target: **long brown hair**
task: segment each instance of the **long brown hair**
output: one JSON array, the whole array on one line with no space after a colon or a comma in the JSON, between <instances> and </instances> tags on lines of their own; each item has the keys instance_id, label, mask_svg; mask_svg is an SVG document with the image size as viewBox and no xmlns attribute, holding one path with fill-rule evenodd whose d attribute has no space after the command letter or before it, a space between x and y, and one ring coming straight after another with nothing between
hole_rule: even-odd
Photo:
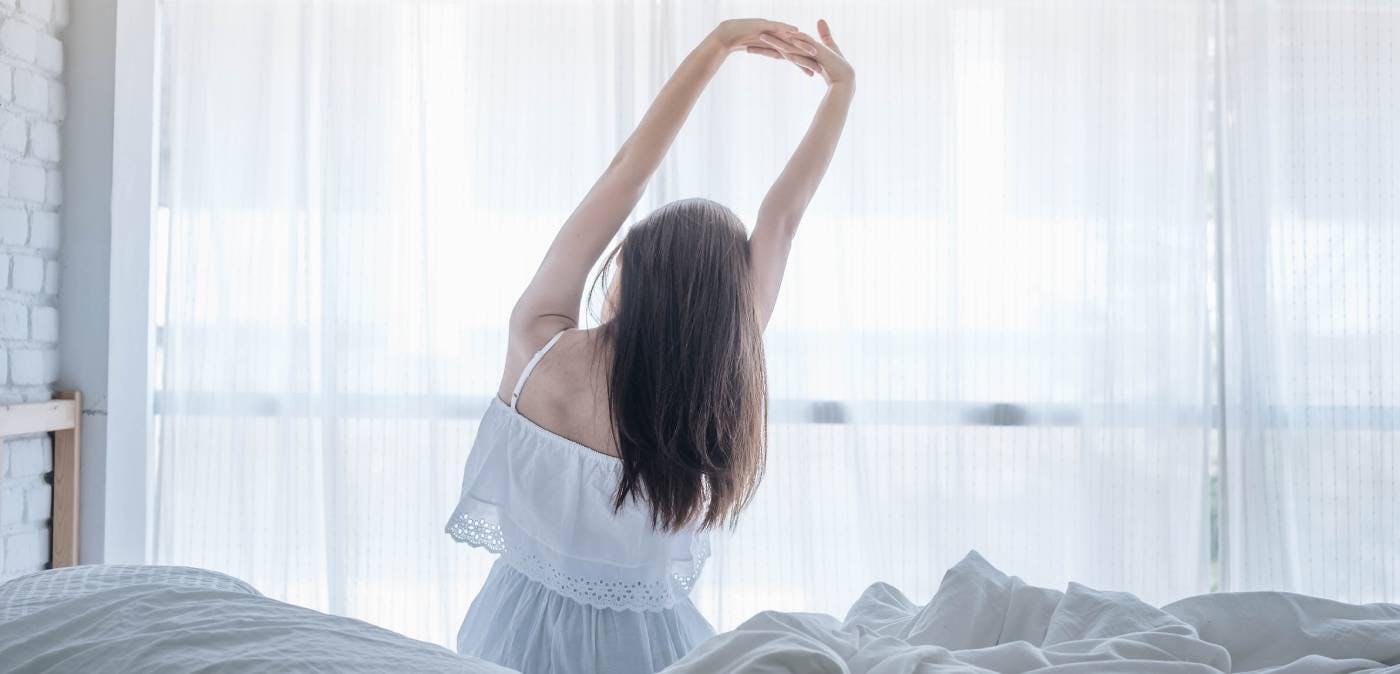
<instances>
[{"instance_id":1,"label":"long brown hair","mask_svg":"<svg viewBox=\"0 0 1400 674\"><path fill-rule=\"evenodd\" d=\"M599 331L610 352L608 399L613 431L622 468L613 506L619 510L629 498L639 498L649 506L654 528L676 531L693 522L707 528L732 521L749 501L761 477L765 459L767 396L762 338L750 265L749 243L742 223L732 211L709 200L689 199L666 204L632 227L598 277L597 288L614 259L620 269L608 293L608 314Z\"/></svg>"}]
</instances>

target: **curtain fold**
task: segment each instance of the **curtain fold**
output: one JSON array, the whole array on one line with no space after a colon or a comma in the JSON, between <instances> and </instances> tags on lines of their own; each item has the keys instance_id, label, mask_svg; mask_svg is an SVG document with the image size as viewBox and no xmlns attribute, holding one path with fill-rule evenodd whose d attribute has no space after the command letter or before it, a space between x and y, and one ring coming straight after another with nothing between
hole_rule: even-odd
<instances>
[{"instance_id":1,"label":"curtain fold","mask_svg":"<svg viewBox=\"0 0 1400 674\"><path fill-rule=\"evenodd\" d=\"M1395 107L1393 72L1357 58L1333 61L1348 77L1308 76L1356 100L1360 126L1333 119L1350 143L1320 159L1357 170L1345 185L1317 177L1306 154L1274 167L1282 142L1326 132L1294 126L1248 131L1250 117L1301 109L1232 89L1226 181L1245 190L1228 201L1226 257L1214 258L1218 5L1208 0L791 1L739 2L516 0L165 0L161 209L156 235L158 348L154 561L210 567L247 579L267 594L448 645L492 558L442 535L479 416L500 380L508 312L557 228L609 160L681 57L721 18L759 14L805 26L824 16L859 70L860 91L834 163L803 224L767 339L771 399L769 469L755 501L733 532L723 532L694 598L720 630L765 609L841 612L869 582L887 581L921 601L970 547L1042 586L1077 581L1164 601L1212 589L1210 460L1218 432L1214 281L1225 262L1227 436L1224 480L1227 580L1249 586L1296 578L1260 574L1325 520L1281 513L1295 492L1279 492L1265 416L1275 382L1261 373L1293 371L1287 320L1370 316L1339 329L1369 344L1341 375L1312 375L1340 405L1395 400L1394 368L1382 345L1396 334L1383 300L1394 299L1394 151L1395 133L1361 103ZM822 86L780 62L736 54L704 95L634 215L681 197L704 196L727 204L748 221L809 122ZM1350 247L1314 252L1333 269L1365 269L1312 291L1313 304L1280 304L1277 271L1249 251L1294 254L1279 241L1341 245L1340 236L1300 227L1281 240L1268 209L1284 188L1358 222ZM1383 531L1397 473L1393 434L1350 441L1350 456L1373 456L1367 484L1333 516L1364 522L1345 535L1378 568L1395 569L1400 552ZM1227 77L1278 85L1298 60L1232 63ZM1360 575L1297 586L1324 594L1397 590L1356 584ZM1277 28L1277 3L1241 3L1229 12L1234 27L1264 15ZM1394 54L1362 20L1335 18L1376 43L1342 53ZM1332 411L1307 427L1319 445L1342 432ZM1265 39L1238 28L1229 56ZM1368 304L1328 314L1328 293ZM1365 183L1363 167L1390 170L1391 182ZM1261 164L1276 177L1249 187L1250 168ZM1326 113L1326 101L1308 99L1306 122ZM1391 376L1364 375L1364 362L1388 366Z\"/></svg>"},{"instance_id":2,"label":"curtain fold","mask_svg":"<svg viewBox=\"0 0 1400 674\"><path fill-rule=\"evenodd\" d=\"M1226 111L1230 121L1223 148L1227 167L1225 249L1225 502L1224 574L1229 590L1282 589L1362 603L1400 598L1400 363L1395 356L1400 335L1400 162L1400 6L1384 2L1324 0L1244 0L1226 4Z\"/></svg>"}]
</instances>

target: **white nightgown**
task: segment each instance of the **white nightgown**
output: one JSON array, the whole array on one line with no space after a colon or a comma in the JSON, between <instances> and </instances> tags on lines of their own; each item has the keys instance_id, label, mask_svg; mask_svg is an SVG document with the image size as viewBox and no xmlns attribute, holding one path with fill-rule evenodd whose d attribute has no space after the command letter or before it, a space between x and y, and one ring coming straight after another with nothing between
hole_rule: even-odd
<instances>
[{"instance_id":1,"label":"white nightgown","mask_svg":"<svg viewBox=\"0 0 1400 674\"><path fill-rule=\"evenodd\" d=\"M691 527L675 534L653 530L646 505L633 500L614 514L612 504L621 464L619 460L545 430L520 414L515 404L534 366L559 339L561 331L536 353L519 377L510 406L494 397L483 417L466 466L460 500L445 530L457 540L500 554L465 618L458 635L458 651L531 674L655 673L679 659L714 632L687 597L709 553L708 535Z\"/></svg>"}]
</instances>

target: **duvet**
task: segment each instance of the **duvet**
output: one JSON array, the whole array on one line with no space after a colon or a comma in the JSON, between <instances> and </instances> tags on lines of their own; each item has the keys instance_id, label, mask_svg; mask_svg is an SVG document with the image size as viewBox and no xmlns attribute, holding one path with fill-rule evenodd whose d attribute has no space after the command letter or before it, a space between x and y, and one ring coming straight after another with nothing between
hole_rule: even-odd
<instances>
[{"instance_id":1,"label":"duvet","mask_svg":"<svg viewBox=\"0 0 1400 674\"><path fill-rule=\"evenodd\" d=\"M974 551L947 572L938 591L926 605L916 605L889 584L872 584L839 622L829 615L761 612L732 631L712 637L667 670L667 674L776 673L847 674L1131 673L1210 674L1253 672L1259 674L1400 674L1400 604L1349 605L1288 593L1223 593L1195 596L1157 609L1125 593L1100 591L1072 582L1065 591L1034 587L1000 572Z\"/></svg>"}]
</instances>

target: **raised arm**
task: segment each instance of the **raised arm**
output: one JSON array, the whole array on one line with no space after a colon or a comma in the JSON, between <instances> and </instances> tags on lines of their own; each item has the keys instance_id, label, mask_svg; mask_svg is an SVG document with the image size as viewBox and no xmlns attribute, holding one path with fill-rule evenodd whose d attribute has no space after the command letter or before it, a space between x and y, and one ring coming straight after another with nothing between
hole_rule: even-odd
<instances>
[{"instance_id":1,"label":"raised arm","mask_svg":"<svg viewBox=\"0 0 1400 674\"><path fill-rule=\"evenodd\" d=\"M855 88L854 70L845 60L831 35L828 24L823 20L818 22L819 42L804 34L792 36L790 41L807 48L810 58L791 53L779 43L748 47L750 52L789 60L800 66L821 72L829 87L805 135L761 204L750 240L751 256L762 323L766 326L777 300L792 242L804 212L826 172L844 127Z\"/></svg>"},{"instance_id":2,"label":"raised arm","mask_svg":"<svg viewBox=\"0 0 1400 674\"><path fill-rule=\"evenodd\" d=\"M730 53L763 43L792 48L787 39L798 30L787 24L757 19L739 19L722 22L681 62L608 166L558 232L529 285L514 306L510 320L512 357L523 350L526 357L555 331L578 325L580 305L589 272L632 210L706 85ZM771 42L759 42L765 34Z\"/></svg>"}]
</instances>

